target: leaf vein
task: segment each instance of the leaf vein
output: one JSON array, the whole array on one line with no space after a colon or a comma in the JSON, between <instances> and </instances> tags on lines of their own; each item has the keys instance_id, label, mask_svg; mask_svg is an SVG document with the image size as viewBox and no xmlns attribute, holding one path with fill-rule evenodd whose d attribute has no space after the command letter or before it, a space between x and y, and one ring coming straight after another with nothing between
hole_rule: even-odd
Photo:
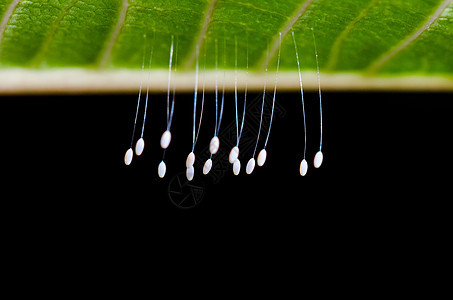
<instances>
[{"instance_id":1,"label":"leaf vein","mask_svg":"<svg viewBox=\"0 0 453 300\"><path fill-rule=\"evenodd\" d=\"M201 47L209 25L212 13L214 9L215 4L217 0L211 0L205 15L203 24L196 40L196 43L194 48L192 52L188 57L189 57L184 65L185 65L185 69L187 69L191 67L196 58L197 54L197 49L201 49Z\"/></svg>"},{"instance_id":2,"label":"leaf vein","mask_svg":"<svg viewBox=\"0 0 453 300\"><path fill-rule=\"evenodd\" d=\"M118 36L124 24L126 18L126 14L129 7L129 1L127 0L123 0L123 2L121 10L119 16L118 21L112 33L109 41L105 49L101 59L98 67L102 69L106 67L107 63L111 56L112 50Z\"/></svg>"},{"instance_id":3,"label":"leaf vein","mask_svg":"<svg viewBox=\"0 0 453 300\"><path fill-rule=\"evenodd\" d=\"M6 11L0 23L0 45L3 38L3 35L8 23L8 22L12 15L15 9L20 2L22 0L14 0L9 6Z\"/></svg>"},{"instance_id":4,"label":"leaf vein","mask_svg":"<svg viewBox=\"0 0 453 300\"><path fill-rule=\"evenodd\" d=\"M328 70L332 70L335 66L337 64L340 47L343 41L350 32L359 21L364 17L365 17L368 12L379 0L372 0L359 14L358 16L351 21L337 38L334 43L332 47L326 69Z\"/></svg>"},{"instance_id":5,"label":"leaf vein","mask_svg":"<svg viewBox=\"0 0 453 300\"><path fill-rule=\"evenodd\" d=\"M50 44L62 20L67 14L68 12L79 0L73 0L68 6L64 8L53 26L50 32L48 37L42 44L40 49L35 56L32 65L37 66L38 66L38 64L42 62L43 58L47 52Z\"/></svg>"},{"instance_id":6,"label":"leaf vein","mask_svg":"<svg viewBox=\"0 0 453 300\"><path fill-rule=\"evenodd\" d=\"M282 37L281 35L282 41L286 35L290 30L296 22L306 11L308 7L313 1L314 0L306 0L300 7L297 11L289 20L285 25L281 31ZM269 55L265 54L264 55L265 59L263 60L262 61L261 66L261 70L264 70L269 63L270 61L275 55L280 45L279 44L279 35L277 35L274 39L273 44L269 52Z\"/></svg>"}]
</instances>

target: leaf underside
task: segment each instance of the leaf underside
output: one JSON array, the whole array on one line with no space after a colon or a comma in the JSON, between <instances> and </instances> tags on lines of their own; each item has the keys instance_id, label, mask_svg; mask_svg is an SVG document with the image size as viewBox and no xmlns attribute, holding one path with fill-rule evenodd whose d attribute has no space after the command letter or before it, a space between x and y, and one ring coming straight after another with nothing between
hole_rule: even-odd
<instances>
[{"instance_id":1,"label":"leaf underside","mask_svg":"<svg viewBox=\"0 0 453 300\"><path fill-rule=\"evenodd\" d=\"M278 48L281 52L280 71L297 73L296 56L291 32L294 32L302 70L313 71L316 67L313 32L316 38L320 71L324 76L349 73L368 78L415 76L430 78L441 78L447 87L453 88L453 0L284 0L155 0L151 1L137 0L0 0L0 77L6 77L18 68L36 75L52 70L79 68L90 71L114 72L125 69L140 70L144 57L147 64L152 49L152 69L166 69L168 65L171 36L175 41L175 56L178 71L193 73L198 55L200 69L214 70L217 64L219 69L235 69L235 46L237 42L237 68L244 71L248 62L250 72L262 76L267 68L274 70L276 66ZM298 80L289 86L298 89ZM281 48L278 39L280 31L282 35ZM23 79L21 85L28 85Z\"/></svg>"}]
</instances>

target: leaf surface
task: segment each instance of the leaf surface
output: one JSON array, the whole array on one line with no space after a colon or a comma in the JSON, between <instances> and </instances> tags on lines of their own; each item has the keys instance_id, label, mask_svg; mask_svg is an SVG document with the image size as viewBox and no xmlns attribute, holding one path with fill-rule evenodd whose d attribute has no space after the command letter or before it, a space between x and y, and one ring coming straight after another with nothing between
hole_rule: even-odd
<instances>
[{"instance_id":1,"label":"leaf surface","mask_svg":"<svg viewBox=\"0 0 453 300\"><path fill-rule=\"evenodd\" d=\"M359 89L364 87L390 89L394 88L453 89L453 4L451 0L284 0L150 0L0 0L0 80L0 91L19 91L28 87L62 91L79 88L94 91L136 90L144 55L153 49L152 76L157 86L165 86L160 78L168 65L170 42L173 35L177 49L178 75L176 85L188 89L193 79L197 56L200 67L214 73L215 68L235 70L235 43L238 50L237 65L242 77L247 64L247 52L252 87L259 88L265 80L265 69L274 70L279 48L281 52L281 68L284 88L298 89L296 57L291 33L294 32L302 65L308 88L316 86L311 78L316 67L313 40L313 34L316 39L323 85L332 88ZM231 71L227 75L227 87L231 87ZM282 32L281 49L278 36ZM212 79L208 84L210 89L214 83Z\"/></svg>"}]
</instances>

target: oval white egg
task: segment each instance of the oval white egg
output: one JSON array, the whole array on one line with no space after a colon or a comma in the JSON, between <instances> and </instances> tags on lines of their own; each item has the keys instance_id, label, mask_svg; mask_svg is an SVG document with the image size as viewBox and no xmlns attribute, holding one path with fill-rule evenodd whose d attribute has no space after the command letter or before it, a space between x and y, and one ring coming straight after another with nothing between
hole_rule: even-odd
<instances>
[{"instance_id":1,"label":"oval white egg","mask_svg":"<svg viewBox=\"0 0 453 300\"><path fill-rule=\"evenodd\" d=\"M253 171L255 167L255 159L253 158L251 158L248 162L246 166L246 172L247 174L251 174Z\"/></svg>"},{"instance_id":2,"label":"oval white egg","mask_svg":"<svg viewBox=\"0 0 453 300\"><path fill-rule=\"evenodd\" d=\"M136 145L135 150L136 155L139 156L143 153L144 148L145 144L144 145L144 140L145 139L141 138L137 141Z\"/></svg>"},{"instance_id":3,"label":"oval white egg","mask_svg":"<svg viewBox=\"0 0 453 300\"><path fill-rule=\"evenodd\" d=\"M133 152L132 148L129 148L126 152L124 157L124 161L126 165L130 165L131 162L133 157Z\"/></svg>"},{"instance_id":4,"label":"oval white egg","mask_svg":"<svg viewBox=\"0 0 453 300\"><path fill-rule=\"evenodd\" d=\"M318 151L315 156L314 159L314 166L315 168L319 168L321 165L323 161L323 153L320 151Z\"/></svg>"},{"instance_id":5,"label":"oval white egg","mask_svg":"<svg viewBox=\"0 0 453 300\"><path fill-rule=\"evenodd\" d=\"M239 159L236 159L233 164L233 171L234 175L236 175L237 176L240 172L241 167L241 163L240 163Z\"/></svg>"},{"instance_id":6,"label":"oval white egg","mask_svg":"<svg viewBox=\"0 0 453 300\"><path fill-rule=\"evenodd\" d=\"M165 176L166 172L166 165L164 161L161 161L161 162L158 167L158 174L160 178L163 178Z\"/></svg>"},{"instance_id":7,"label":"oval white egg","mask_svg":"<svg viewBox=\"0 0 453 300\"><path fill-rule=\"evenodd\" d=\"M193 179L194 175L194 168L195 167L191 166L190 167L186 169L186 176L189 181L191 181Z\"/></svg>"},{"instance_id":8,"label":"oval white egg","mask_svg":"<svg viewBox=\"0 0 453 300\"><path fill-rule=\"evenodd\" d=\"M195 155L192 151L188 156L186 160L186 168L190 168L189 167L194 165L195 159Z\"/></svg>"},{"instance_id":9,"label":"oval white egg","mask_svg":"<svg viewBox=\"0 0 453 300\"><path fill-rule=\"evenodd\" d=\"M257 165L261 167L262 166L263 166L265 162L267 157L267 153L265 149L262 149L259 154L257 158Z\"/></svg>"},{"instance_id":10,"label":"oval white egg","mask_svg":"<svg viewBox=\"0 0 453 300\"><path fill-rule=\"evenodd\" d=\"M209 150L211 154L216 154L219 148L220 142L218 137L216 136L215 136L210 140Z\"/></svg>"},{"instance_id":11,"label":"oval white egg","mask_svg":"<svg viewBox=\"0 0 453 300\"><path fill-rule=\"evenodd\" d=\"M300 167L300 174L301 176L305 176L307 174L308 168L308 164L306 160L304 158L301 162Z\"/></svg>"},{"instance_id":12,"label":"oval white egg","mask_svg":"<svg viewBox=\"0 0 453 300\"><path fill-rule=\"evenodd\" d=\"M163 149L169 148L168 147L171 141L171 132L168 130L162 134L160 144Z\"/></svg>"},{"instance_id":13,"label":"oval white egg","mask_svg":"<svg viewBox=\"0 0 453 300\"><path fill-rule=\"evenodd\" d=\"M236 146L232 148L229 155L229 161L232 165L234 163L237 158L238 160L239 152L239 148Z\"/></svg>"},{"instance_id":14,"label":"oval white egg","mask_svg":"<svg viewBox=\"0 0 453 300\"><path fill-rule=\"evenodd\" d=\"M212 161L213 160L209 159L205 162L203 169L203 174L206 175L209 173L212 167Z\"/></svg>"}]
</instances>

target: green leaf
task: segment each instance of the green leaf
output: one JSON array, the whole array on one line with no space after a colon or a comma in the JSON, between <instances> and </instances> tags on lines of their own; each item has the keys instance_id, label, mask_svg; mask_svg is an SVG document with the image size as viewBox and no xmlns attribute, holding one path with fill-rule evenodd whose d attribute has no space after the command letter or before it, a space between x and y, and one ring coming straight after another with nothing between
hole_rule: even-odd
<instances>
[{"instance_id":1,"label":"green leaf","mask_svg":"<svg viewBox=\"0 0 453 300\"><path fill-rule=\"evenodd\" d=\"M313 32L316 38L323 89L453 89L453 0L246 0L91 0L0 0L0 92L132 91L137 89L144 52L148 53L153 48L151 89L162 90L166 85L163 70L167 69L171 35L177 43L177 65L176 87L181 90L193 89L195 63L199 52L200 69L206 68L212 75L217 62L219 69L235 70L235 43L238 50L237 63L242 83L247 63L247 52L250 72L250 88L261 89L266 78L265 68L274 71L279 49L281 53L281 76L279 88L298 89L297 65L291 31L295 33L306 88L313 88L317 85L313 72L316 68L313 41ZM231 88L233 72L227 73L227 87ZM207 86L212 89L215 76L208 76ZM283 35L280 49L279 31Z\"/></svg>"}]
</instances>

